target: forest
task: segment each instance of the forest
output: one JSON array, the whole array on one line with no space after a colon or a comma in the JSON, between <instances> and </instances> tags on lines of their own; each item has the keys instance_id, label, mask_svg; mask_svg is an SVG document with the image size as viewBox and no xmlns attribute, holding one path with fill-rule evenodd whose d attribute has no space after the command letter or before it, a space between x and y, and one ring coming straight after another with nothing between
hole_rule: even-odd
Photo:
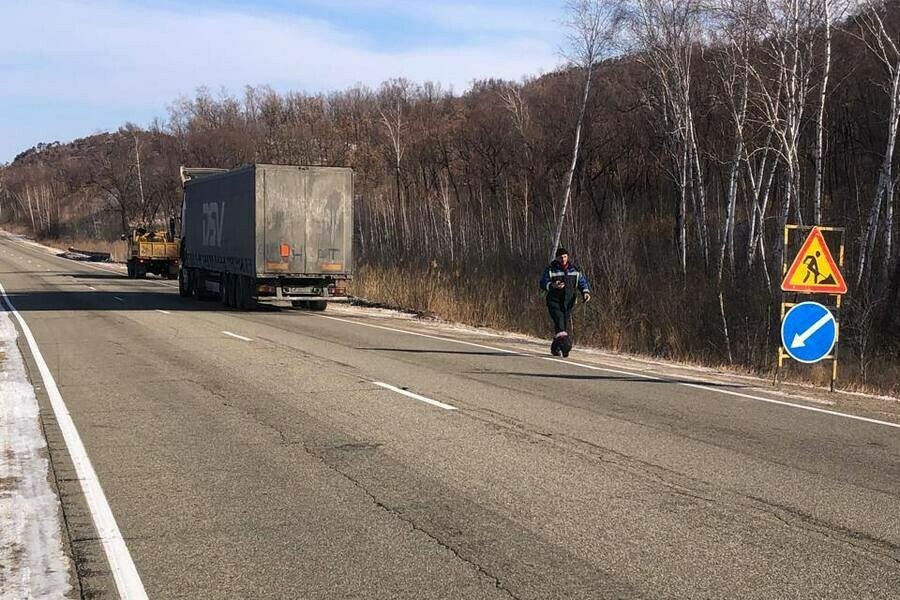
<instances>
[{"instance_id":1,"label":"forest","mask_svg":"<svg viewBox=\"0 0 900 600\"><path fill-rule=\"evenodd\" d=\"M793 259L782 234L786 224L844 227L844 274L849 286L841 314L839 387L900 392L900 276L894 212L900 167L895 149L900 118L900 0L828 0L574 0L561 16L569 33L564 64L555 72L518 81L481 80L460 94L434 83L392 79L372 88L360 85L323 94L249 86L240 94L203 89L174 103L148 127L131 124L66 143L44 141L0 167L0 226L43 239L107 246L132 227L160 225L180 213L179 165L228 168L250 163L352 166L355 171L355 294L365 299L455 321L547 336L550 327L537 282L559 239L590 279L595 299L575 312L575 335L579 345L769 374L777 357L783 261ZM825 382L829 367L794 367L788 376Z\"/></svg>"}]
</instances>

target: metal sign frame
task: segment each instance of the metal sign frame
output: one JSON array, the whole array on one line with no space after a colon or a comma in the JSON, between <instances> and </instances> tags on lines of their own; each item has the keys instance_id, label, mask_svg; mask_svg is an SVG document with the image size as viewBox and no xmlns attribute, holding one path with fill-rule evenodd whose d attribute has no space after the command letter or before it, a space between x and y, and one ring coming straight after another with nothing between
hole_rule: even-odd
<instances>
[{"instance_id":1,"label":"metal sign frame","mask_svg":"<svg viewBox=\"0 0 900 600\"><path fill-rule=\"evenodd\" d=\"M805 291L782 291L781 314L781 323L783 323L787 310L805 301L798 297L813 295L826 296L830 298L830 302L821 302L834 316L836 329L835 336L835 342L830 354L819 360L832 360L830 383L830 391L834 392L838 369L838 350L840 343L840 320L842 301L842 294L827 292ZM844 263L844 253L845 249L844 236L845 229L841 227L811 226L792 225L784 226L784 250L782 254L782 280L786 277L789 265L795 262L787 260L791 232L803 233L810 232L815 228L822 232L829 232L840 236L837 265L842 274ZM774 374L773 385L779 383L779 376L784 364L785 359L793 360L784 348L779 337L776 369Z\"/></svg>"}]
</instances>

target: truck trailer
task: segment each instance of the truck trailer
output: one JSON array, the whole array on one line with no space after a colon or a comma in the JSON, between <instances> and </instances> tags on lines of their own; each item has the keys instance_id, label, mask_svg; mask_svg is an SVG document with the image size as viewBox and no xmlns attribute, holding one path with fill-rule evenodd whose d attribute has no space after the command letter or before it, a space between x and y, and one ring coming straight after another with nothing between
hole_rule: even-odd
<instances>
[{"instance_id":1,"label":"truck trailer","mask_svg":"<svg viewBox=\"0 0 900 600\"><path fill-rule=\"evenodd\" d=\"M352 275L353 193L353 173L351 168L256 164L235 169L181 168L183 189L181 255L179 290L181 296L202 299L220 298L224 305L244 310L254 308L259 301L289 301L295 306L324 311L329 301L347 301L348 285Z\"/></svg>"}]
</instances>

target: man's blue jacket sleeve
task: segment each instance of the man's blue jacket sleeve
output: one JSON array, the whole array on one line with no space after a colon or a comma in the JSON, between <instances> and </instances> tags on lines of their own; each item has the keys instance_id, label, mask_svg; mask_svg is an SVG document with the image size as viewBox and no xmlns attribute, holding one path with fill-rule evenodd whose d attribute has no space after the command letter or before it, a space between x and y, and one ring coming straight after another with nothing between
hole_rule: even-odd
<instances>
[{"instance_id":1,"label":"man's blue jacket sleeve","mask_svg":"<svg viewBox=\"0 0 900 600\"><path fill-rule=\"evenodd\" d=\"M550 268L551 267L547 266L544 271L540 281L540 285L541 291L545 292L549 291L551 281L550 272Z\"/></svg>"},{"instance_id":2,"label":"man's blue jacket sleeve","mask_svg":"<svg viewBox=\"0 0 900 600\"><path fill-rule=\"evenodd\" d=\"M591 293L590 287L586 278L583 273L579 271L578 288L581 293Z\"/></svg>"}]
</instances>

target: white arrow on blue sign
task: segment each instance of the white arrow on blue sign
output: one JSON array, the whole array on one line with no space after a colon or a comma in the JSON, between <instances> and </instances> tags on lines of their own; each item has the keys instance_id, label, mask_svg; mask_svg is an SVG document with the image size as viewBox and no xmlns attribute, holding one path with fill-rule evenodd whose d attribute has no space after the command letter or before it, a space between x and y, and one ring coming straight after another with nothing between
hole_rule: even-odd
<instances>
[{"instance_id":1,"label":"white arrow on blue sign","mask_svg":"<svg viewBox=\"0 0 900 600\"><path fill-rule=\"evenodd\" d=\"M784 317L781 329L781 340L786 352L795 360L805 363L815 363L829 355L833 349L837 336L837 326L833 315L824 305L814 302L803 302L791 308Z\"/></svg>"}]
</instances>

